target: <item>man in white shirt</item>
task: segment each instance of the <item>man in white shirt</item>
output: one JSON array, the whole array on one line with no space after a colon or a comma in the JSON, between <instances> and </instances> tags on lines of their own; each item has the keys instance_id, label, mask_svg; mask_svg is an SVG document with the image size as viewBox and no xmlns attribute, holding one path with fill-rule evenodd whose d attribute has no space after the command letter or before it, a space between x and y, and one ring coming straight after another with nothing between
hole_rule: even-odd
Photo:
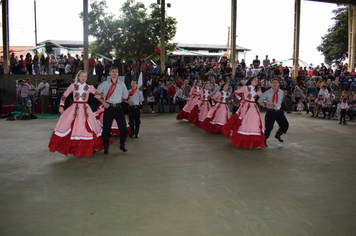
<instances>
[{"instance_id":1,"label":"man in white shirt","mask_svg":"<svg viewBox=\"0 0 356 236\"><path fill-rule=\"evenodd\" d=\"M73 67L69 64L68 63L65 67L65 74L72 74L73 73L72 68Z\"/></svg>"},{"instance_id":2,"label":"man in white shirt","mask_svg":"<svg viewBox=\"0 0 356 236\"><path fill-rule=\"evenodd\" d=\"M323 85L319 91L318 96L318 98L321 94L324 98L328 98L329 97L329 93L325 85Z\"/></svg>"},{"instance_id":3,"label":"man in white shirt","mask_svg":"<svg viewBox=\"0 0 356 236\"><path fill-rule=\"evenodd\" d=\"M65 73L65 65L66 61L63 57L63 55L60 55L60 59L58 61L58 66L59 74L61 74L61 75Z\"/></svg>"},{"instance_id":4,"label":"man in white shirt","mask_svg":"<svg viewBox=\"0 0 356 236\"><path fill-rule=\"evenodd\" d=\"M38 87L38 91L40 92L41 108L41 112L42 114L46 113L47 108L49 100L49 85L46 81L46 78L43 78L41 83L40 83Z\"/></svg>"}]
</instances>

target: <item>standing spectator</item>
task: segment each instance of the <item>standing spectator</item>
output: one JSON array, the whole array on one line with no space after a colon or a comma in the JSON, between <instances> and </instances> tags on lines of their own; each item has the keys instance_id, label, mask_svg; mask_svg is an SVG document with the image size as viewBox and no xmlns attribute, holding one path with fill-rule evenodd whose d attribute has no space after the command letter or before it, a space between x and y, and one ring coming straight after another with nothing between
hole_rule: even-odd
<instances>
[{"instance_id":1,"label":"standing spectator","mask_svg":"<svg viewBox=\"0 0 356 236\"><path fill-rule=\"evenodd\" d=\"M65 74L72 74L73 72L72 66L68 63L65 67Z\"/></svg>"},{"instance_id":2,"label":"standing spectator","mask_svg":"<svg viewBox=\"0 0 356 236\"><path fill-rule=\"evenodd\" d=\"M286 110L289 115L291 112L292 107L293 103L293 96L294 88L294 84L292 83L288 88L286 91Z\"/></svg>"},{"instance_id":3,"label":"standing spectator","mask_svg":"<svg viewBox=\"0 0 356 236\"><path fill-rule=\"evenodd\" d=\"M164 83L160 83L159 86L158 90L159 100L159 105L158 103L159 109L159 114L165 113L164 110L164 99L165 101L164 93L165 95L164 90Z\"/></svg>"},{"instance_id":4,"label":"standing spectator","mask_svg":"<svg viewBox=\"0 0 356 236\"><path fill-rule=\"evenodd\" d=\"M50 66L50 60L48 54L47 56L44 60L44 71L46 75L50 75L51 71Z\"/></svg>"},{"instance_id":5,"label":"standing spectator","mask_svg":"<svg viewBox=\"0 0 356 236\"><path fill-rule=\"evenodd\" d=\"M185 92L185 83L176 89L176 93L173 98L173 102L174 104L178 103L180 112L183 109L186 104L187 98L186 94L190 94ZM180 120L181 118L177 115L176 119ZM188 86L190 87L189 84Z\"/></svg>"},{"instance_id":6,"label":"standing spectator","mask_svg":"<svg viewBox=\"0 0 356 236\"><path fill-rule=\"evenodd\" d=\"M78 54L77 55L76 53L75 58L73 62L72 68L74 72L75 75L80 69L78 69L79 65L81 61Z\"/></svg>"},{"instance_id":7,"label":"standing spectator","mask_svg":"<svg viewBox=\"0 0 356 236\"><path fill-rule=\"evenodd\" d=\"M27 53L25 59L26 69L30 75L34 74L32 72L32 57L30 53Z\"/></svg>"},{"instance_id":8,"label":"standing spectator","mask_svg":"<svg viewBox=\"0 0 356 236\"><path fill-rule=\"evenodd\" d=\"M169 113L175 113L175 104L172 102L174 101L173 98L176 93L176 88L172 82L168 82L168 87L167 91L169 106Z\"/></svg>"},{"instance_id":9,"label":"standing spectator","mask_svg":"<svg viewBox=\"0 0 356 236\"><path fill-rule=\"evenodd\" d=\"M347 108L348 110L349 106L347 102L347 98L345 96L342 101L340 105L339 106L341 110L340 115L339 124L344 123L342 124L347 125L345 118L346 119Z\"/></svg>"},{"instance_id":10,"label":"standing spectator","mask_svg":"<svg viewBox=\"0 0 356 236\"><path fill-rule=\"evenodd\" d=\"M44 74L45 59L44 55L42 53L40 60L40 73L38 74Z\"/></svg>"},{"instance_id":11,"label":"standing spectator","mask_svg":"<svg viewBox=\"0 0 356 236\"><path fill-rule=\"evenodd\" d=\"M168 68L171 70L172 70L173 61L170 55L165 61L165 72L167 72Z\"/></svg>"},{"instance_id":12,"label":"standing spectator","mask_svg":"<svg viewBox=\"0 0 356 236\"><path fill-rule=\"evenodd\" d=\"M110 66L111 68L112 63L113 59L112 61L113 58L110 53L111 52L107 52L106 54L106 58L104 58L104 64L105 66L108 62ZM106 59L107 58L109 59Z\"/></svg>"},{"instance_id":13,"label":"standing spectator","mask_svg":"<svg viewBox=\"0 0 356 236\"><path fill-rule=\"evenodd\" d=\"M89 59L88 58L89 66L89 75L93 75L95 64L95 60L93 56L93 55L92 53Z\"/></svg>"},{"instance_id":14,"label":"standing spectator","mask_svg":"<svg viewBox=\"0 0 356 236\"><path fill-rule=\"evenodd\" d=\"M134 135L136 137L134 138L139 138L139 130L141 121L140 120L140 105L142 105L144 98L142 93L137 87L137 81L133 80L131 83L132 88L128 91L128 97L127 102L129 105L129 123L131 131L131 139Z\"/></svg>"},{"instance_id":15,"label":"standing spectator","mask_svg":"<svg viewBox=\"0 0 356 236\"><path fill-rule=\"evenodd\" d=\"M57 60L56 60L54 55L52 54L50 57L50 61L49 59L50 65L50 74L55 74L57 67Z\"/></svg>"},{"instance_id":16,"label":"standing spectator","mask_svg":"<svg viewBox=\"0 0 356 236\"><path fill-rule=\"evenodd\" d=\"M34 112L35 104L34 97L36 89L34 85L31 82L30 78L28 78L27 77L26 82L30 87L31 88L29 94L30 94L30 98L29 96L31 103L32 107L31 105L32 110L31 108L32 113L31 114L35 113Z\"/></svg>"},{"instance_id":17,"label":"standing spectator","mask_svg":"<svg viewBox=\"0 0 356 236\"><path fill-rule=\"evenodd\" d=\"M38 91L40 92L41 104L41 112L42 114L46 113L47 108L49 100L49 87L50 87L48 83L46 82L46 78L43 78L41 83L40 83L38 87Z\"/></svg>"},{"instance_id":18,"label":"standing spectator","mask_svg":"<svg viewBox=\"0 0 356 236\"><path fill-rule=\"evenodd\" d=\"M39 75L41 70L40 69L40 62L37 54L36 54L33 59L32 62L34 73L37 75Z\"/></svg>"},{"instance_id":19,"label":"standing spectator","mask_svg":"<svg viewBox=\"0 0 356 236\"><path fill-rule=\"evenodd\" d=\"M64 83L64 81L61 74L58 74L58 78L56 80L58 85L62 83Z\"/></svg>"},{"instance_id":20,"label":"standing spectator","mask_svg":"<svg viewBox=\"0 0 356 236\"><path fill-rule=\"evenodd\" d=\"M258 55L256 55L255 61L254 59L252 63L254 68L259 68L260 64L260 60L258 60Z\"/></svg>"},{"instance_id":21,"label":"standing spectator","mask_svg":"<svg viewBox=\"0 0 356 236\"><path fill-rule=\"evenodd\" d=\"M12 53L10 59L10 69L12 74L14 74L17 63L17 61L15 57L15 53Z\"/></svg>"},{"instance_id":22,"label":"standing spectator","mask_svg":"<svg viewBox=\"0 0 356 236\"><path fill-rule=\"evenodd\" d=\"M29 91L31 90L31 87L21 79L18 81L19 85L17 90L18 94L19 99L20 97L22 107L24 112L24 116L21 117L21 120L30 119L31 119L30 113L31 115L31 110L32 104L31 104Z\"/></svg>"},{"instance_id":23,"label":"standing spectator","mask_svg":"<svg viewBox=\"0 0 356 236\"><path fill-rule=\"evenodd\" d=\"M182 87L176 83L177 87L181 87L183 90L184 88L184 93L186 96L187 97L190 93L191 89L191 85L190 87L189 82L190 82L189 79L185 79L184 82L184 87ZM184 108L185 103L183 106Z\"/></svg>"},{"instance_id":24,"label":"standing spectator","mask_svg":"<svg viewBox=\"0 0 356 236\"><path fill-rule=\"evenodd\" d=\"M100 83L102 78L104 75L104 68L101 62L102 61L98 61L97 65L95 67L95 74L96 72L98 82Z\"/></svg>"},{"instance_id":25,"label":"standing spectator","mask_svg":"<svg viewBox=\"0 0 356 236\"><path fill-rule=\"evenodd\" d=\"M50 87L49 93L51 106L52 110L52 114L56 114L60 112L58 111L59 105L59 86L56 79L54 79Z\"/></svg>"},{"instance_id":26,"label":"standing spectator","mask_svg":"<svg viewBox=\"0 0 356 236\"><path fill-rule=\"evenodd\" d=\"M122 62L121 57L119 53L116 53L116 58L113 62L113 65L117 67L119 71L119 76L124 76L123 65L123 60Z\"/></svg>"},{"instance_id":27,"label":"standing spectator","mask_svg":"<svg viewBox=\"0 0 356 236\"><path fill-rule=\"evenodd\" d=\"M66 61L63 57L63 55L60 55L60 59L58 61L58 67L59 73L60 75L65 74L65 67Z\"/></svg>"},{"instance_id":28,"label":"standing spectator","mask_svg":"<svg viewBox=\"0 0 356 236\"><path fill-rule=\"evenodd\" d=\"M268 67L270 63L270 59L269 61L268 56L267 54L265 60L263 60L263 65L264 67Z\"/></svg>"}]
</instances>

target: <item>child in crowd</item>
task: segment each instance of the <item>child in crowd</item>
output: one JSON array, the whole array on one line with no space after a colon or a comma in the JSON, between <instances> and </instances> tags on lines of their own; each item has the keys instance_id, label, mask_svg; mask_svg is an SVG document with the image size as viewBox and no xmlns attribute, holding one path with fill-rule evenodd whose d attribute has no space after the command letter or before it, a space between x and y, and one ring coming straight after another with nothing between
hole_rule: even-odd
<instances>
[{"instance_id":1,"label":"child in crowd","mask_svg":"<svg viewBox=\"0 0 356 236\"><path fill-rule=\"evenodd\" d=\"M336 111L336 108L337 104L335 99L333 95L331 94L330 93L329 97L326 102L327 105L329 110L328 113L328 119L333 119Z\"/></svg>"},{"instance_id":2,"label":"child in crowd","mask_svg":"<svg viewBox=\"0 0 356 236\"><path fill-rule=\"evenodd\" d=\"M304 110L304 105L301 99L299 99L297 106L297 108L298 114L302 114L303 108Z\"/></svg>"},{"instance_id":3,"label":"child in crowd","mask_svg":"<svg viewBox=\"0 0 356 236\"><path fill-rule=\"evenodd\" d=\"M323 115L324 119L326 117L325 102L323 95L319 95L319 97L315 100L316 106L314 108L314 117L318 117L318 115L322 112L324 116Z\"/></svg>"},{"instance_id":4,"label":"child in crowd","mask_svg":"<svg viewBox=\"0 0 356 236\"><path fill-rule=\"evenodd\" d=\"M342 102L339 106L341 110L340 113L340 117L339 124L344 123L342 124L347 125L346 120L345 122L347 110L349 107L347 101L348 101L346 97L344 98L343 98Z\"/></svg>"},{"instance_id":5,"label":"child in crowd","mask_svg":"<svg viewBox=\"0 0 356 236\"><path fill-rule=\"evenodd\" d=\"M154 113L153 107L155 103L155 98L152 91L149 91L149 93L147 97L147 104L150 105L150 109L151 113Z\"/></svg>"}]
</instances>

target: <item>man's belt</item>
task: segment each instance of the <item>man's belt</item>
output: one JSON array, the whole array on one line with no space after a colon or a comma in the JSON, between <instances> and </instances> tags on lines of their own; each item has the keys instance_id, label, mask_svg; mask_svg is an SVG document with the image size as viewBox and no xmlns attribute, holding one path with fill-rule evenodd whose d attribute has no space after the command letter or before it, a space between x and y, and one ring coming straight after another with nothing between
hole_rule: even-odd
<instances>
[{"instance_id":1,"label":"man's belt","mask_svg":"<svg viewBox=\"0 0 356 236\"><path fill-rule=\"evenodd\" d=\"M129 107L131 108L140 108L140 105L133 105L131 106Z\"/></svg>"},{"instance_id":2,"label":"man's belt","mask_svg":"<svg viewBox=\"0 0 356 236\"><path fill-rule=\"evenodd\" d=\"M121 107L121 103L107 103L111 106L109 107Z\"/></svg>"}]
</instances>

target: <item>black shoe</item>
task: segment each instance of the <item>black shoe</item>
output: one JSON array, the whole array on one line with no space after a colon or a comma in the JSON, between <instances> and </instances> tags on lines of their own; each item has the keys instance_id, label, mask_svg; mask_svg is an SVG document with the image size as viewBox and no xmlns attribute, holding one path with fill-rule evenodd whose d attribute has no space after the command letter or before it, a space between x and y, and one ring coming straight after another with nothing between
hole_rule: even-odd
<instances>
[{"instance_id":1,"label":"black shoe","mask_svg":"<svg viewBox=\"0 0 356 236\"><path fill-rule=\"evenodd\" d=\"M275 138L278 139L279 142L283 142L282 138L281 140L281 135L277 133L276 132Z\"/></svg>"},{"instance_id":2,"label":"black shoe","mask_svg":"<svg viewBox=\"0 0 356 236\"><path fill-rule=\"evenodd\" d=\"M135 138L139 138L139 135L137 134L136 133Z\"/></svg>"},{"instance_id":3,"label":"black shoe","mask_svg":"<svg viewBox=\"0 0 356 236\"><path fill-rule=\"evenodd\" d=\"M293 112L288 111L287 114L291 114Z\"/></svg>"},{"instance_id":4,"label":"black shoe","mask_svg":"<svg viewBox=\"0 0 356 236\"><path fill-rule=\"evenodd\" d=\"M129 138L133 138L134 137L132 133L129 137Z\"/></svg>"},{"instance_id":5,"label":"black shoe","mask_svg":"<svg viewBox=\"0 0 356 236\"><path fill-rule=\"evenodd\" d=\"M109 144L104 144L104 154L109 154Z\"/></svg>"},{"instance_id":6,"label":"black shoe","mask_svg":"<svg viewBox=\"0 0 356 236\"><path fill-rule=\"evenodd\" d=\"M267 142L265 139L265 146L268 147Z\"/></svg>"},{"instance_id":7,"label":"black shoe","mask_svg":"<svg viewBox=\"0 0 356 236\"><path fill-rule=\"evenodd\" d=\"M129 150L126 149L124 144L121 144L120 146L120 150L124 151L122 152L126 152Z\"/></svg>"}]
</instances>

